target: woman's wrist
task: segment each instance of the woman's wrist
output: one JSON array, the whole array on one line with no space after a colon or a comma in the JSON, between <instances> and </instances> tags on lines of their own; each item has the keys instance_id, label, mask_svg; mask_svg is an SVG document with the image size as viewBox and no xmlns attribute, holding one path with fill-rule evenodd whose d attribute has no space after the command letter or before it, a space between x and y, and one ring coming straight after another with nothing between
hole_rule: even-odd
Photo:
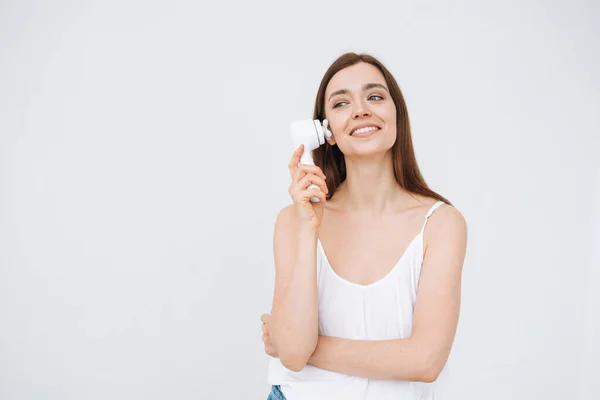
<instances>
[{"instance_id":1,"label":"woman's wrist","mask_svg":"<svg viewBox=\"0 0 600 400\"><path fill-rule=\"evenodd\" d=\"M308 225L301 225L299 228L298 233L299 239L304 240L312 240L316 241L318 237L319 229Z\"/></svg>"}]
</instances>

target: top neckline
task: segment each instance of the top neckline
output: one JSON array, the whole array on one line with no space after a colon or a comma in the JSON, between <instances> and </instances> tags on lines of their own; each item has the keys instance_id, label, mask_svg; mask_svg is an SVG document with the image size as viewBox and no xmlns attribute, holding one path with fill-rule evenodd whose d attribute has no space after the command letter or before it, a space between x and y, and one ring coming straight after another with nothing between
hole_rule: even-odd
<instances>
[{"instance_id":1,"label":"top neckline","mask_svg":"<svg viewBox=\"0 0 600 400\"><path fill-rule=\"evenodd\" d=\"M317 242L320 248L324 261L326 261L328 270L338 279L344 283L353 286L365 289L378 285L383 282L387 280L394 272L397 269L411 249L414 244L419 242L416 240L422 236L423 230L420 231L411 241L396 263L394 265L383 277L371 283L366 285L353 282L341 277L333 268L330 263L323 246L319 238L317 238Z\"/></svg>"},{"instance_id":2,"label":"top neckline","mask_svg":"<svg viewBox=\"0 0 600 400\"><path fill-rule=\"evenodd\" d=\"M319 237L317 237L317 243L320 248L323 258L326 262L329 270L336 278L346 284L363 289L367 289L376 286L385 281L397 270L404 259L411 249L414 244L419 242L417 239L421 238L421 244L423 244L423 236L425 225L429 217L440 204L446 204L442 201L436 201L428 211L424 217L424 223L422 228L418 234L412 239L398 260L390 270L381 278L367 285L356 283L343 278L334 270L330 263L326 253Z\"/></svg>"}]
</instances>

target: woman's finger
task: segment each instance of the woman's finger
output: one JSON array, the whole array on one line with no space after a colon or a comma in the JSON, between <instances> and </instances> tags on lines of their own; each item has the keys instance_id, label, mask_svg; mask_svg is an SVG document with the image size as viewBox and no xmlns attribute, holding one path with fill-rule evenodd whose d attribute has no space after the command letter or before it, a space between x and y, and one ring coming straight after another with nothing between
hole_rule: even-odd
<instances>
[{"instance_id":1,"label":"woman's finger","mask_svg":"<svg viewBox=\"0 0 600 400\"><path fill-rule=\"evenodd\" d=\"M304 164L300 164L297 169L294 175L295 180L298 181L306 174L311 173L320 177L325 180L326 176L320 167L316 165Z\"/></svg>"},{"instance_id":2,"label":"woman's finger","mask_svg":"<svg viewBox=\"0 0 600 400\"><path fill-rule=\"evenodd\" d=\"M305 190L300 193L300 196L307 201L310 199L314 197L318 197L319 198L321 202L325 203L326 201L326 194L319 188L311 188Z\"/></svg>"},{"instance_id":3,"label":"woman's finger","mask_svg":"<svg viewBox=\"0 0 600 400\"><path fill-rule=\"evenodd\" d=\"M293 177L298 167L298 166L304 147L302 143L294 152L290 161L288 165L288 168L292 177Z\"/></svg>"},{"instance_id":4,"label":"woman's finger","mask_svg":"<svg viewBox=\"0 0 600 400\"><path fill-rule=\"evenodd\" d=\"M299 187L303 190L307 188L311 184L316 184L325 194L329 193L329 190L325 181L325 180L316 175L312 174L307 174L306 176L301 179L298 183Z\"/></svg>"}]
</instances>

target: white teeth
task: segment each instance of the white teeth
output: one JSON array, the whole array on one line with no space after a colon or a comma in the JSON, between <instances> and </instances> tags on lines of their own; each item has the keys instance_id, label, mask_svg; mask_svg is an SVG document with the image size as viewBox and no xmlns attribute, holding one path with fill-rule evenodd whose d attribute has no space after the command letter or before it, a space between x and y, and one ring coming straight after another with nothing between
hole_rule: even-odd
<instances>
[{"instance_id":1,"label":"white teeth","mask_svg":"<svg viewBox=\"0 0 600 400\"><path fill-rule=\"evenodd\" d=\"M372 130L376 130L379 128L375 127L365 127L367 128L363 128L355 130L352 134L361 133L367 132Z\"/></svg>"}]
</instances>

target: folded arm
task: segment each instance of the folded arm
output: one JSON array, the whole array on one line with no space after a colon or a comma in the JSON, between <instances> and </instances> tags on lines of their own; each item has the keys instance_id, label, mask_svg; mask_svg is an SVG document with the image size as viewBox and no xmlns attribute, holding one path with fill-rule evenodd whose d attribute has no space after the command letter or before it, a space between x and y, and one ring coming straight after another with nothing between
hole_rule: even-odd
<instances>
[{"instance_id":1,"label":"folded arm","mask_svg":"<svg viewBox=\"0 0 600 400\"><path fill-rule=\"evenodd\" d=\"M381 340L355 340L320 336L315 350L307 363L320 368L350 375L378 379L434 382L445 365L451 350L457 328L460 306L462 269L466 251L467 235L466 223L461 213L452 207L442 206L429 218L424 259L422 266L414 312L411 337L403 339Z\"/></svg>"}]
</instances>

